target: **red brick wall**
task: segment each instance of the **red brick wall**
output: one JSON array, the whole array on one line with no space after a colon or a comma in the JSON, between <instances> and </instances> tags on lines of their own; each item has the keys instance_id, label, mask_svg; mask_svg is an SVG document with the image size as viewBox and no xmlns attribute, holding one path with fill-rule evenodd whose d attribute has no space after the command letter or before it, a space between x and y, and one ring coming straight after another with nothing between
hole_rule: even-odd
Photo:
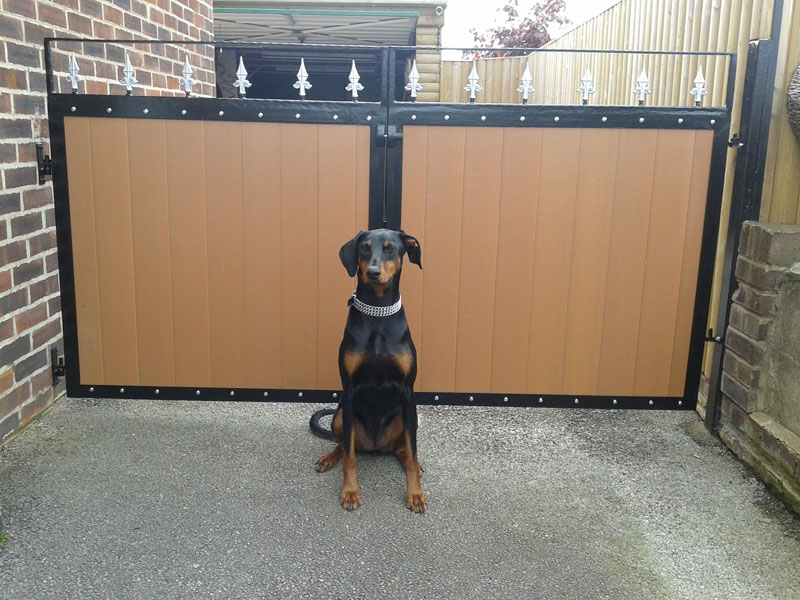
<instances>
[{"instance_id":1,"label":"red brick wall","mask_svg":"<svg viewBox=\"0 0 800 600\"><path fill-rule=\"evenodd\" d=\"M49 348L62 342L52 186L37 184L35 141L43 141L47 149L46 93L42 39L57 36L86 38L204 40L212 39L212 0L0 0L0 443L47 406L63 391L52 389ZM194 90L198 95L214 95L213 48L205 47L81 44L61 42L53 54L53 67L57 72L57 89L68 92L69 86L64 79L69 52L75 52L84 78L79 93L124 94L124 87L118 83L126 49L137 72L137 94L180 94L178 82L187 50L195 71L194 78L201 82Z\"/></svg>"}]
</instances>

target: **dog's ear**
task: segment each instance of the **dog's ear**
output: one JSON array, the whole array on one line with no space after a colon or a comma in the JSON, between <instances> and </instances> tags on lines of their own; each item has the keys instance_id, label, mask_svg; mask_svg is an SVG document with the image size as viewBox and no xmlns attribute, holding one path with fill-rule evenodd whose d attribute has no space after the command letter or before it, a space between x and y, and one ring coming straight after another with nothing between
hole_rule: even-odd
<instances>
[{"instance_id":1,"label":"dog's ear","mask_svg":"<svg viewBox=\"0 0 800 600\"><path fill-rule=\"evenodd\" d=\"M399 230L399 234L405 246L410 263L411 262L418 265L422 270L421 259L421 247L419 241L414 237L405 233L403 230Z\"/></svg>"},{"instance_id":2,"label":"dog's ear","mask_svg":"<svg viewBox=\"0 0 800 600\"><path fill-rule=\"evenodd\" d=\"M341 247L339 253L340 260L347 271L350 277L354 277L358 271L357 252L358 244L359 240L364 233L362 230L357 235Z\"/></svg>"}]
</instances>

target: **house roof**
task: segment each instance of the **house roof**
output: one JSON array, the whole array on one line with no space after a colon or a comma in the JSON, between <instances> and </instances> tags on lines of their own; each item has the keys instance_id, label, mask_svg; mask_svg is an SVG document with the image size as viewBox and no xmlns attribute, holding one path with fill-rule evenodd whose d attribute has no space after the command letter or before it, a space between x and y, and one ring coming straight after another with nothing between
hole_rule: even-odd
<instances>
[{"instance_id":1,"label":"house roof","mask_svg":"<svg viewBox=\"0 0 800 600\"><path fill-rule=\"evenodd\" d=\"M347 1L329 0L325 2L300 0L279 1L261 0L216 0L214 7L214 27L215 39L219 41L257 41L329 44L347 44L404 45L413 44L418 21L421 15L435 15L436 6L446 6L446 0L395 0Z\"/></svg>"}]
</instances>

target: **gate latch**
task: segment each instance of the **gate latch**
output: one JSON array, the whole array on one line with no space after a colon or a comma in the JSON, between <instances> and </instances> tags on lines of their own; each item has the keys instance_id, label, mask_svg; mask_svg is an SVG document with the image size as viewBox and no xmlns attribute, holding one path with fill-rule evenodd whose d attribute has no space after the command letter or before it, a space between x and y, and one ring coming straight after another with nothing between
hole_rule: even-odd
<instances>
[{"instance_id":1,"label":"gate latch","mask_svg":"<svg viewBox=\"0 0 800 600\"><path fill-rule=\"evenodd\" d=\"M709 328L708 333L708 334L704 339L705 342L711 342L715 343L720 344L722 343L722 339L720 335L714 336L714 334L713 329Z\"/></svg>"},{"instance_id":2,"label":"gate latch","mask_svg":"<svg viewBox=\"0 0 800 600\"><path fill-rule=\"evenodd\" d=\"M65 361L63 356L59 356L58 350L58 346L53 346L50 351L51 355L51 365L53 386L57 385L61 377L65 377L66 375Z\"/></svg>"},{"instance_id":3,"label":"gate latch","mask_svg":"<svg viewBox=\"0 0 800 600\"><path fill-rule=\"evenodd\" d=\"M44 144L40 142L36 142L36 153L38 169L38 181L39 185L43 185L46 181L45 178L52 175L52 161L50 157L44 154Z\"/></svg>"},{"instance_id":4,"label":"gate latch","mask_svg":"<svg viewBox=\"0 0 800 600\"><path fill-rule=\"evenodd\" d=\"M398 141L402 141L402 132L396 125L388 125L388 132L385 125L381 124L376 127L376 140L377 146L382 147L386 146L395 147Z\"/></svg>"},{"instance_id":5,"label":"gate latch","mask_svg":"<svg viewBox=\"0 0 800 600\"><path fill-rule=\"evenodd\" d=\"M740 149L744 147L744 144L739 137L738 133L734 133L732 137L728 143L729 147L736 149Z\"/></svg>"}]
</instances>

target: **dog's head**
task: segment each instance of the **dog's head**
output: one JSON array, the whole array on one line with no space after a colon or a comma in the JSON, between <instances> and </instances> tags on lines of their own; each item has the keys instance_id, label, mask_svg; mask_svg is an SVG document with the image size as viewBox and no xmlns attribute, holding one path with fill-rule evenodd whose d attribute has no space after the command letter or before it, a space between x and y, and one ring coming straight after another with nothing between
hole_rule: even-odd
<instances>
[{"instance_id":1,"label":"dog's head","mask_svg":"<svg viewBox=\"0 0 800 600\"><path fill-rule=\"evenodd\" d=\"M352 277L358 274L360 282L384 288L398 275L402 268L403 258L407 254L409 261L421 267L421 248L417 239L401 230L397 231L385 229L378 229L369 231L362 231L341 247L339 254L340 259L348 273Z\"/></svg>"}]
</instances>

